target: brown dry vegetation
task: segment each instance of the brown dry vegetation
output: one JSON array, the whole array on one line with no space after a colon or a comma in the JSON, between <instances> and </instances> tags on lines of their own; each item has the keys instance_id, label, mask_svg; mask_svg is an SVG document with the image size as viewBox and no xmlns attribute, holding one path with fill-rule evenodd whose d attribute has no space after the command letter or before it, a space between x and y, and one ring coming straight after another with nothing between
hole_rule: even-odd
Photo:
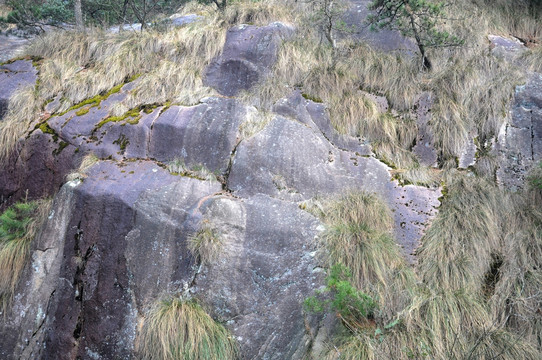
<instances>
[{"instance_id":1,"label":"brown dry vegetation","mask_svg":"<svg viewBox=\"0 0 542 360\"><path fill-rule=\"evenodd\" d=\"M199 304L192 300L184 300L172 297L167 297L157 301L147 313L142 330L139 335L137 349L139 358L147 360L176 360L180 359L191 360L234 360L238 358L237 344L235 340L222 325L214 321Z\"/></svg>"},{"instance_id":2,"label":"brown dry vegetation","mask_svg":"<svg viewBox=\"0 0 542 360\"><path fill-rule=\"evenodd\" d=\"M438 216L422 240L422 245L417 252L418 263L411 269L399 254L399 250L390 237L391 218L383 203L373 196L365 194L349 194L332 201L325 202L321 214L328 227L323 242L331 263L342 263L352 269L354 285L377 300L381 309L374 328L351 329L351 336L338 341L335 346L330 346L329 359L539 359L542 355L541 333L542 329L542 304L540 259L542 255L542 213L539 208L541 189L532 189L520 194L508 193L485 180L455 174Z\"/></svg>"}]
</instances>

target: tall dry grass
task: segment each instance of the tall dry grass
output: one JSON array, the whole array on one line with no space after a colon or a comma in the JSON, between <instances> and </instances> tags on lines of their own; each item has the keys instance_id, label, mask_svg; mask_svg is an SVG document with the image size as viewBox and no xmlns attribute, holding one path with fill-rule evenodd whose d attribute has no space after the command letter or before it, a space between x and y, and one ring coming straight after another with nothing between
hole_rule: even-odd
<instances>
[{"instance_id":1,"label":"tall dry grass","mask_svg":"<svg viewBox=\"0 0 542 360\"><path fill-rule=\"evenodd\" d=\"M353 284L379 301L381 316L376 318L375 329L351 329L351 336L336 339L336 343L329 347L328 359L538 359L542 354L542 318L539 312L542 302L540 262L542 247L542 213L539 209L542 194L538 188L518 194L508 193L487 180L466 176L458 171L448 177L447 193L438 215L425 235L417 252L417 262L412 269L404 265L404 259L391 238L383 248L381 238L390 226L389 212L382 203L371 201L372 196L365 194L350 194L328 202L324 201L320 213L328 228L323 240L331 264L340 263L347 265L354 275Z\"/></svg>"},{"instance_id":2,"label":"tall dry grass","mask_svg":"<svg viewBox=\"0 0 542 360\"><path fill-rule=\"evenodd\" d=\"M193 300L188 301L172 297L158 300L146 315L143 327L138 337L137 351L140 358L148 360L176 360L180 359L189 360L234 360L238 358L238 348L235 340L223 326L212 319L198 303Z\"/></svg>"}]
</instances>

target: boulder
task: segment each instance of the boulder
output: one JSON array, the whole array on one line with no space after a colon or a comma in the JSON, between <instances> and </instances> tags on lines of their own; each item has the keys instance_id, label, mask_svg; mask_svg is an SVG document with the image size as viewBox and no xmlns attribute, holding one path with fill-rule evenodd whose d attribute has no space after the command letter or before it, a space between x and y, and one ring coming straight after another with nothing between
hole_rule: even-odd
<instances>
[{"instance_id":1,"label":"boulder","mask_svg":"<svg viewBox=\"0 0 542 360\"><path fill-rule=\"evenodd\" d=\"M228 30L225 43L221 55L214 59L206 69L204 75L204 84L214 88L221 94L227 96L236 96L240 91L249 89L264 79L269 73L277 58L278 49L282 39L290 36L293 31L290 27L278 21L269 25L262 27L243 24Z\"/></svg>"},{"instance_id":2,"label":"boulder","mask_svg":"<svg viewBox=\"0 0 542 360\"><path fill-rule=\"evenodd\" d=\"M321 265L315 257L316 238L323 228L318 220L294 204L262 195L243 199L217 194L222 187L219 183L172 175L151 161L121 162L103 161L92 167L84 181L78 179L67 183L58 194L45 226L33 245L31 265L26 268L11 310L0 327L3 342L0 351L1 358L42 359L133 359L138 324L151 304L165 293L196 297L208 305L212 316L225 323L238 341L244 358L281 359L301 359L311 352L311 343L320 331L320 317L305 315L302 309L304 299L323 284ZM201 264L187 249L187 238L205 224L211 224L217 230L222 244L218 258L210 264Z\"/></svg>"},{"instance_id":3,"label":"boulder","mask_svg":"<svg viewBox=\"0 0 542 360\"><path fill-rule=\"evenodd\" d=\"M542 160L542 74L533 73L525 85L516 87L515 95L508 114L506 122L501 127L495 148L499 157L499 167L496 174L498 183L510 189L515 190L523 187L527 173L531 168Z\"/></svg>"},{"instance_id":4,"label":"boulder","mask_svg":"<svg viewBox=\"0 0 542 360\"><path fill-rule=\"evenodd\" d=\"M372 13L368 8L372 0L347 0L348 6L343 19L347 27L352 29L352 34L347 33L340 36L351 36L358 40L363 41L375 48L384 51L402 51L413 55L417 50L416 44L410 39L404 37L397 31L384 29L377 31L372 31L366 23L367 17Z\"/></svg>"},{"instance_id":5,"label":"boulder","mask_svg":"<svg viewBox=\"0 0 542 360\"><path fill-rule=\"evenodd\" d=\"M9 102L12 97L17 91L27 86L34 85L37 79L37 71L30 60L18 60L11 63L0 65L0 122L3 118L8 109ZM2 52L0 48L0 55Z\"/></svg>"}]
</instances>

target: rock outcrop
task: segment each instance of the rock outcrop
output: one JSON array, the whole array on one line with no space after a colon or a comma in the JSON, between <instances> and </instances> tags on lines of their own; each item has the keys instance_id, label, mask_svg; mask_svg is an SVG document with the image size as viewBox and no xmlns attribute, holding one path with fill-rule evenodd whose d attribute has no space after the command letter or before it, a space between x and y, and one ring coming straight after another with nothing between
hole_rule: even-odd
<instances>
[{"instance_id":1,"label":"rock outcrop","mask_svg":"<svg viewBox=\"0 0 542 360\"><path fill-rule=\"evenodd\" d=\"M267 76L276 61L278 49L282 39L291 35L293 29L282 23L276 22L264 27L258 27L250 25L240 25L229 30L227 34L226 39L222 53L205 69L204 84L214 88L221 94L227 96L234 96L243 90L248 90Z\"/></svg>"},{"instance_id":2,"label":"rock outcrop","mask_svg":"<svg viewBox=\"0 0 542 360\"><path fill-rule=\"evenodd\" d=\"M0 122L8 108L8 103L17 90L24 88L26 86L35 84L37 77L37 71L32 64L32 62L27 60L18 60L11 63L0 65Z\"/></svg>"},{"instance_id":3,"label":"rock outcrop","mask_svg":"<svg viewBox=\"0 0 542 360\"><path fill-rule=\"evenodd\" d=\"M402 187L392 178L389 168L375 157L368 145L355 138L339 135L332 127L324 105L303 98L297 91L276 103L268 123L254 134L242 131L261 113L235 98L209 97L194 106L171 105L139 107L119 117L111 117L112 110L128 96L133 84L124 84L97 101L85 103L41 121L31 132L0 177L0 190L14 201L28 188L31 198L58 192L46 223L33 245L31 263L27 266L15 294L13 305L0 326L0 357L30 359L133 359L139 326L150 305L166 293L197 297L207 304L212 317L223 322L239 342L243 359L303 359L310 355L317 359L335 319L304 313L303 300L323 285L323 265L317 254L317 239L325 229L320 220L299 207L300 203L317 196L329 197L354 189L377 193L393 209L396 238L409 260L427 225L436 214L441 190L410 185ZM226 95L234 95L263 79L274 62L280 39L291 30L283 25L273 23L267 27L244 26L230 30L223 54L209 67L205 80ZM211 262L197 257L188 250L189 238L203 228L212 228L220 241L220 252ZM180 160L187 168L204 167L221 181L199 179L197 174L174 175L165 169L171 160ZM77 179L65 183L65 175L76 168L82 156L92 152L102 159Z\"/></svg>"},{"instance_id":4,"label":"rock outcrop","mask_svg":"<svg viewBox=\"0 0 542 360\"><path fill-rule=\"evenodd\" d=\"M523 187L527 173L531 168L542 160L542 74L534 73L525 85L517 87L507 120L503 125L499 133L496 149L501 161L497 174L497 181L506 187L512 189L517 189Z\"/></svg>"}]
</instances>

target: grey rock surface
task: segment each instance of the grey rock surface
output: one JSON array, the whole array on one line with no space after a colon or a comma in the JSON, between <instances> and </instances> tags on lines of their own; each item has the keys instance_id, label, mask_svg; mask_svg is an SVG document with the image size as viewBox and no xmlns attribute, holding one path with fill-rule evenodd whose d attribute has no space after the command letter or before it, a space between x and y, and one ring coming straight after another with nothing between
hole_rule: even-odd
<instances>
[{"instance_id":1,"label":"grey rock surface","mask_svg":"<svg viewBox=\"0 0 542 360\"><path fill-rule=\"evenodd\" d=\"M291 35L293 29L286 25L277 22L263 27L259 27L243 24L228 30L222 53L206 68L204 76L204 84L214 88L221 94L227 96L236 96L240 91L249 89L262 80L268 75L272 66L276 61L278 49L282 39Z\"/></svg>"},{"instance_id":2,"label":"grey rock surface","mask_svg":"<svg viewBox=\"0 0 542 360\"><path fill-rule=\"evenodd\" d=\"M204 17L196 14L179 15L181 14L174 14L169 17L169 21L170 20L172 25L177 27L186 25L191 24L200 20Z\"/></svg>"},{"instance_id":3,"label":"grey rock surface","mask_svg":"<svg viewBox=\"0 0 542 360\"><path fill-rule=\"evenodd\" d=\"M497 181L502 185L510 189L515 190L523 187L527 172L536 164L542 161L542 75L536 73L531 75L526 85L516 87L515 95L506 121L501 128L497 139L496 150L500 158L500 165L497 171Z\"/></svg>"},{"instance_id":4,"label":"grey rock surface","mask_svg":"<svg viewBox=\"0 0 542 360\"><path fill-rule=\"evenodd\" d=\"M188 293L208 303L214 317L223 320L239 341L244 358L279 359L302 359L311 350L309 345L320 329L319 317L304 315L302 308L304 298L322 285L322 273L315 257L315 239L323 229L319 221L294 204L260 195L245 200L217 194L221 189L221 183L171 175L151 161L120 163L105 160L93 166L84 181L76 180L67 183L57 196L47 222L34 245L31 265L26 269L25 278L18 289L13 308L0 328L0 335L4 335L0 352L1 358L44 359L131 359L133 355L138 323L151 303L166 293ZM219 259L202 267L187 249L187 237L201 228L205 220L218 230L222 241Z\"/></svg>"},{"instance_id":5,"label":"grey rock surface","mask_svg":"<svg viewBox=\"0 0 542 360\"><path fill-rule=\"evenodd\" d=\"M357 39L365 42L378 49L385 51L402 51L411 54L415 53L417 50L415 43L410 39L403 37L398 31L386 30L372 31L366 23L367 18L371 13L368 7L372 0L348 0L349 4L348 8L344 17L344 22L348 27L353 29L353 33L342 36L352 36Z\"/></svg>"},{"instance_id":6,"label":"grey rock surface","mask_svg":"<svg viewBox=\"0 0 542 360\"><path fill-rule=\"evenodd\" d=\"M8 64L0 65L0 121L2 121L4 115L8 109L9 101L16 92L18 90L30 85L34 85L37 79L37 71L29 60L18 60Z\"/></svg>"},{"instance_id":7,"label":"grey rock surface","mask_svg":"<svg viewBox=\"0 0 542 360\"><path fill-rule=\"evenodd\" d=\"M318 220L292 203L270 198L264 195L257 195L244 200L221 196L213 198L203 203L201 209L204 218L220 235L222 246L218 259L199 274L196 283L196 293L202 294L212 305L216 313L233 331L243 350L243 359L303 359L310 350L309 345L319 326L316 318L303 313L302 305L308 294L312 294L323 282L322 266L316 258L316 238L323 228Z\"/></svg>"},{"instance_id":8,"label":"grey rock surface","mask_svg":"<svg viewBox=\"0 0 542 360\"><path fill-rule=\"evenodd\" d=\"M434 167L438 165L437 161L438 159L437 152L434 146L434 135L430 124L431 116L432 98L430 93L427 92L420 95L417 101L413 114L416 121L418 132L416 139L416 143L412 150L417 157L420 163L425 166Z\"/></svg>"},{"instance_id":9,"label":"grey rock surface","mask_svg":"<svg viewBox=\"0 0 542 360\"><path fill-rule=\"evenodd\" d=\"M408 257L417 246L425 228L436 214L441 194L440 189L427 189L419 187L400 187L391 177L387 166L373 157L357 155L353 152L342 150L335 147L318 131L305 124L298 121L277 116L259 133L239 145L234 156L227 185L237 196L246 197L260 193L285 200L296 201L306 200L316 196L325 197L351 190L363 190L378 194L394 209L395 231L398 241Z\"/></svg>"},{"instance_id":10,"label":"grey rock surface","mask_svg":"<svg viewBox=\"0 0 542 360\"><path fill-rule=\"evenodd\" d=\"M25 47L29 43L29 39L23 37L8 35L0 34L0 63L5 62L18 56L21 55Z\"/></svg>"},{"instance_id":11,"label":"grey rock surface","mask_svg":"<svg viewBox=\"0 0 542 360\"><path fill-rule=\"evenodd\" d=\"M521 41L516 38L510 37L506 37L495 35L487 35L490 42L490 46L492 54L498 57L501 57L507 60L514 60L518 58L523 53L528 50Z\"/></svg>"}]
</instances>

